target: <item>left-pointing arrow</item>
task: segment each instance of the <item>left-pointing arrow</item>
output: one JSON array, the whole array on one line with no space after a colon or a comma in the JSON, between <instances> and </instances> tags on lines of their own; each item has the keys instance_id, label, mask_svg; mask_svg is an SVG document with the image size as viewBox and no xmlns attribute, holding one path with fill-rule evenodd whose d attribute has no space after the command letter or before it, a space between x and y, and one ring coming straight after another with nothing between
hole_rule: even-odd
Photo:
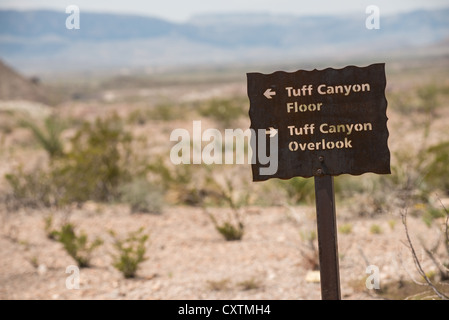
<instances>
[{"instance_id":1,"label":"left-pointing arrow","mask_svg":"<svg viewBox=\"0 0 449 320\"><path fill-rule=\"evenodd\" d=\"M264 92L264 96L268 99L272 99L272 96L276 95L276 92L272 91L271 88L269 88Z\"/></svg>"}]
</instances>

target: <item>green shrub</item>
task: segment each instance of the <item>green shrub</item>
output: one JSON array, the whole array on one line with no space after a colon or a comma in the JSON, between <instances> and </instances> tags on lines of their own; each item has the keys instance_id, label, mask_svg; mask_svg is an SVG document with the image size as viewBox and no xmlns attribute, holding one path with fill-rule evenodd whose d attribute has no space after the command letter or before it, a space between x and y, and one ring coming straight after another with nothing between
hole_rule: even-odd
<instances>
[{"instance_id":1,"label":"green shrub","mask_svg":"<svg viewBox=\"0 0 449 320\"><path fill-rule=\"evenodd\" d=\"M150 121L156 120L165 121L170 121L182 118L183 113L178 105L174 105L167 103L162 103L164 104L159 104L153 107L149 106L144 109L138 109L131 112L127 118L127 122L130 124L144 125Z\"/></svg>"},{"instance_id":2,"label":"green shrub","mask_svg":"<svg viewBox=\"0 0 449 320\"><path fill-rule=\"evenodd\" d=\"M146 111L142 109L138 109L129 113L129 114L126 121L127 121L128 124L133 125L145 125L149 119L149 118Z\"/></svg>"},{"instance_id":3,"label":"green shrub","mask_svg":"<svg viewBox=\"0 0 449 320\"><path fill-rule=\"evenodd\" d=\"M238 286L240 286L242 290L246 291L249 290L253 290L262 288L263 286L261 281L252 277L250 279L242 281L238 283Z\"/></svg>"},{"instance_id":4,"label":"green shrub","mask_svg":"<svg viewBox=\"0 0 449 320\"><path fill-rule=\"evenodd\" d=\"M433 84L428 84L428 85L418 88L417 93L420 100L420 104L422 112L423 111L430 116L435 116L435 112L439 105L438 99L439 91L439 87Z\"/></svg>"},{"instance_id":5,"label":"green shrub","mask_svg":"<svg viewBox=\"0 0 449 320\"><path fill-rule=\"evenodd\" d=\"M116 115L103 120L99 119L92 123L84 122L71 140L71 145L68 151L53 159L48 169L36 169L29 173L24 172L20 167L17 171L5 176L13 191L13 196L25 206L39 206L65 205L72 203L81 203L89 200L103 202L119 200L121 195L121 191L125 190L125 198L129 195L125 186L133 181L133 176L145 174L145 167L137 163L131 148L131 135L123 129L120 119Z\"/></svg>"},{"instance_id":6,"label":"green shrub","mask_svg":"<svg viewBox=\"0 0 449 320\"><path fill-rule=\"evenodd\" d=\"M228 290L230 287L230 279L226 278L225 279L217 280L211 280L207 281L208 287L211 290L215 291L219 291Z\"/></svg>"},{"instance_id":7,"label":"green shrub","mask_svg":"<svg viewBox=\"0 0 449 320\"><path fill-rule=\"evenodd\" d=\"M154 107L155 108L150 109L149 116L151 120L156 120L169 121L178 119L181 117L182 113L176 106L171 104L166 103L164 104L159 104Z\"/></svg>"},{"instance_id":8,"label":"green shrub","mask_svg":"<svg viewBox=\"0 0 449 320\"><path fill-rule=\"evenodd\" d=\"M37 256L33 256L30 258L26 260L31 264L31 265L33 268L38 269L40 264L39 261L38 257Z\"/></svg>"},{"instance_id":9,"label":"green shrub","mask_svg":"<svg viewBox=\"0 0 449 320\"><path fill-rule=\"evenodd\" d=\"M117 255L113 255L113 266L122 273L125 278L134 278L138 269L140 263L141 263L148 259L145 257L146 251L146 243L149 237L148 235L142 234L145 228L141 228L136 231L129 233L127 239L119 239L116 235L114 231L110 231L111 236L113 236L114 240L114 246L117 252Z\"/></svg>"},{"instance_id":10,"label":"green shrub","mask_svg":"<svg viewBox=\"0 0 449 320\"><path fill-rule=\"evenodd\" d=\"M161 188L149 182L145 179L141 178L137 178L126 184L122 186L119 190L121 194L121 201L130 205L133 213L139 212L144 213L159 213L162 211L163 203L163 193Z\"/></svg>"},{"instance_id":11,"label":"green shrub","mask_svg":"<svg viewBox=\"0 0 449 320\"><path fill-rule=\"evenodd\" d=\"M278 182L281 188L286 191L287 195L287 201L294 204L304 203L311 204L315 199L315 193L314 178L307 178L296 177L288 180L279 180Z\"/></svg>"},{"instance_id":12,"label":"green shrub","mask_svg":"<svg viewBox=\"0 0 449 320\"><path fill-rule=\"evenodd\" d=\"M21 120L20 124L24 127L30 129L38 143L45 149L51 158L59 157L63 155L63 145L61 139L61 134L65 127L62 121L56 117L52 116L45 119L43 126L39 126L34 120Z\"/></svg>"},{"instance_id":13,"label":"green shrub","mask_svg":"<svg viewBox=\"0 0 449 320\"><path fill-rule=\"evenodd\" d=\"M228 221L226 221L222 223L218 223L216 219L211 215L211 219L217 231L223 236L226 241L234 241L241 240L244 234L244 227L243 222L239 221L235 224L232 223Z\"/></svg>"},{"instance_id":14,"label":"green shrub","mask_svg":"<svg viewBox=\"0 0 449 320\"><path fill-rule=\"evenodd\" d=\"M116 115L103 120L99 119L92 123L84 122L71 140L71 145L65 153L53 158L48 169L38 168L28 173L19 167L17 171L10 173L5 176L12 189L14 198L23 206L40 206L65 205L73 203L81 203L89 200L102 202L115 201L119 200L122 195L128 200L132 191L127 184L132 183L134 176L141 176L147 172L144 165L138 163L131 147L131 135L123 129L121 121Z\"/></svg>"},{"instance_id":15,"label":"green shrub","mask_svg":"<svg viewBox=\"0 0 449 320\"><path fill-rule=\"evenodd\" d=\"M131 136L124 131L117 116L104 120L99 119L93 124L85 123L72 140L72 149L66 155L53 172L53 181L63 190L63 202L69 203L74 202L83 202L88 200L99 201L110 201L117 198L118 194L118 188L120 184L130 181L130 173L128 169L127 157L131 152L130 148Z\"/></svg>"},{"instance_id":16,"label":"green shrub","mask_svg":"<svg viewBox=\"0 0 449 320\"><path fill-rule=\"evenodd\" d=\"M412 97L409 96L411 95L405 95L401 93L390 93L387 98L388 102L388 107L398 111L403 115L408 115L411 113L410 112L414 111L414 107L412 103Z\"/></svg>"},{"instance_id":17,"label":"green shrub","mask_svg":"<svg viewBox=\"0 0 449 320\"><path fill-rule=\"evenodd\" d=\"M449 195L449 166L447 165L449 162L449 140L439 144L431 147L427 151L428 157L430 157L431 161L427 168L427 173L425 177L425 181L434 189L440 189L444 191Z\"/></svg>"},{"instance_id":18,"label":"green shrub","mask_svg":"<svg viewBox=\"0 0 449 320\"><path fill-rule=\"evenodd\" d=\"M396 220L390 220L389 219L388 224L391 230L394 230L396 225Z\"/></svg>"},{"instance_id":19,"label":"green shrub","mask_svg":"<svg viewBox=\"0 0 449 320\"><path fill-rule=\"evenodd\" d=\"M10 111L0 110L0 133L6 135L12 133L15 127L14 120L15 119L13 111ZM2 140L5 139L3 135Z\"/></svg>"},{"instance_id":20,"label":"green shrub","mask_svg":"<svg viewBox=\"0 0 449 320\"><path fill-rule=\"evenodd\" d=\"M445 212L444 208L440 209L438 208L431 207L427 209L422 216L422 218L425 224L429 227L430 227L435 219L437 219L442 218L446 216L446 212Z\"/></svg>"},{"instance_id":21,"label":"green shrub","mask_svg":"<svg viewBox=\"0 0 449 320\"><path fill-rule=\"evenodd\" d=\"M224 237L226 241L232 241L241 240L244 234L245 227L240 213L240 208L248 203L249 193L240 193L240 197L235 198L234 187L231 179L226 179L226 185L224 187L214 181L213 184L210 179L208 183L215 187L214 198L219 203L223 203L229 207L228 216L223 222L219 222L212 213L208 212L205 206L205 203L202 204L205 211L209 216L217 231Z\"/></svg>"},{"instance_id":22,"label":"green shrub","mask_svg":"<svg viewBox=\"0 0 449 320\"><path fill-rule=\"evenodd\" d=\"M352 233L352 224L351 224L347 223L349 224L344 224L339 227L338 229L340 233L344 234L348 234Z\"/></svg>"},{"instance_id":23,"label":"green shrub","mask_svg":"<svg viewBox=\"0 0 449 320\"><path fill-rule=\"evenodd\" d=\"M50 215L45 218L44 219L44 228L47 238L51 240L57 240L58 234L58 230L57 232L54 228L53 230L53 215Z\"/></svg>"},{"instance_id":24,"label":"green shrub","mask_svg":"<svg viewBox=\"0 0 449 320\"><path fill-rule=\"evenodd\" d=\"M64 248L67 252L77 263L80 268L89 267L92 251L103 244L103 242L100 238L96 238L93 242L88 243L88 236L82 232L78 235L75 232L74 226L69 223L65 223L61 228L61 230L56 232L55 234L57 241L63 244Z\"/></svg>"},{"instance_id":25,"label":"green shrub","mask_svg":"<svg viewBox=\"0 0 449 320\"><path fill-rule=\"evenodd\" d=\"M247 115L248 110L246 110L244 106L244 102L240 99L213 99L206 102L199 108L199 114L202 116L211 118L220 123L225 127L229 127L233 122L237 120L241 117Z\"/></svg>"},{"instance_id":26,"label":"green shrub","mask_svg":"<svg viewBox=\"0 0 449 320\"><path fill-rule=\"evenodd\" d=\"M25 173L22 167L19 167L15 172L6 174L5 178L12 190L11 199L16 207L38 207L45 206L47 207L53 205L57 200L54 196L57 192L57 188L51 181L51 175L43 170L35 170L29 173Z\"/></svg>"},{"instance_id":27,"label":"green shrub","mask_svg":"<svg viewBox=\"0 0 449 320\"><path fill-rule=\"evenodd\" d=\"M370 229L370 233L375 234L381 234L383 232L381 227L379 225L375 224L371 225Z\"/></svg>"},{"instance_id":28,"label":"green shrub","mask_svg":"<svg viewBox=\"0 0 449 320\"><path fill-rule=\"evenodd\" d=\"M188 165L167 165L162 158L158 158L147 166L147 169L154 175L153 179L163 192L169 192L171 196L171 201L176 204L185 204L195 206L201 204L201 195L198 191L198 187L194 183L193 178L195 172L193 168L197 168L196 173L198 173L201 167Z\"/></svg>"},{"instance_id":29,"label":"green shrub","mask_svg":"<svg viewBox=\"0 0 449 320\"><path fill-rule=\"evenodd\" d=\"M319 270L319 254L317 236L317 232L314 230L300 230L300 237L302 241L299 249L303 259L304 264L307 269L314 270Z\"/></svg>"}]
</instances>

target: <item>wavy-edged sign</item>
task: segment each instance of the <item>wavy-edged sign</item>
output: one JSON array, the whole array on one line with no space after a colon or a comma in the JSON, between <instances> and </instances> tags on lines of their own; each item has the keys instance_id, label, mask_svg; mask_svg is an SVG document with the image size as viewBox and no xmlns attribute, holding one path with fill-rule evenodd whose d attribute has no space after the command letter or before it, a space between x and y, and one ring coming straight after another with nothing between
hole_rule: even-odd
<instances>
[{"instance_id":1,"label":"wavy-edged sign","mask_svg":"<svg viewBox=\"0 0 449 320\"><path fill-rule=\"evenodd\" d=\"M358 175L369 172L380 174L390 174L390 154L387 141L389 135L387 127L387 101L385 96L386 80L384 62L364 67L348 66L342 69L329 68L322 70L288 72L278 71L271 74L248 73L247 77L250 106L249 114L253 131L266 130L267 137L252 135L253 159L252 168L254 181L262 181L272 178L287 179L298 176L304 177L347 174ZM261 175L262 169L268 165L260 161L258 147L262 138L277 139L277 150L266 150L270 153L277 153L278 166L275 174Z\"/></svg>"}]
</instances>

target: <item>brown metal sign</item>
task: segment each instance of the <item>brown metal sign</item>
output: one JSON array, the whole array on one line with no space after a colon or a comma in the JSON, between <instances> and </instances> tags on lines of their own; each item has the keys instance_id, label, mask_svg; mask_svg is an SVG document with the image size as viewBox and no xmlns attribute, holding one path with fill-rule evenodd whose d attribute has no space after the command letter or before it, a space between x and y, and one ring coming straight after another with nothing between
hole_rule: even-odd
<instances>
[{"instance_id":1,"label":"brown metal sign","mask_svg":"<svg viewBox=\"0 0 449 320\"><path fill-rule=\"evenodd\" d=\"M253 158L252 170L254 181L262 181L272 178L287 179L298 176L304 177L347 174L358 175L369 172L380 174L390 174L390 154L387 143L388 137L385 89L386 85L385 64L381 63L363 67L349 66L342 69L332 69L307 71L301 70L291 73L280 71L271 74L247 73L250 108L249 112L252 132L267 131L266 139L277 139L277 150L267 150L268 153L277 153L278 166L275 174L261 175L261 168L267 167L266 163L261 162L257 148L265 137L256 134L252 136Z\"/></svg>"}]
</instances>

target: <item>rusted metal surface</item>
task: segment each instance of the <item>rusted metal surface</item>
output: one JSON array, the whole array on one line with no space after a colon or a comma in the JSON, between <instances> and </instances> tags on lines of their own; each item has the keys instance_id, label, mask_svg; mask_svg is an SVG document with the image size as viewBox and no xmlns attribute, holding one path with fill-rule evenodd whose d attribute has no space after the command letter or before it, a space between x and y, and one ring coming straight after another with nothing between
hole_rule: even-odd
<instances>
[{"instance_id":1,"label":"rusted metal surface","mask_svg":"<svg viewBox=\"0 0 449 320\"><path fill-rule=\"evenodd\" d=\"M321 293L323 300L341 300L340 284L337 235L335 201L333 176L321 176L315 178L316 212L317 210L317 228L319 252Z\"/></svg>"},{"instance_id":2,"label":"rusted metal surface","mask_svg":"<svg viewBox=\"0 0 449 320\"><path fill-rule=\"evenodd\" d=\"M278 130L278 171L273 175L261 175L259 169L264 166L257 159L252 166L254 181L261 181L276 177L286 179L298 176L305 177L347 174L358 175L368 172L383 174L390 174L390 154L387 141L389 136L387 124L385 89L386 85L385 65L381 63L363 67L348 66L342 69L331 69L307 71L301 70L291 73L280 71L271 74L247 73L250 108L251 130L274 128ZM257 135L253 135L252 139L258 139Z\"/></svg>"}]
</instances>

